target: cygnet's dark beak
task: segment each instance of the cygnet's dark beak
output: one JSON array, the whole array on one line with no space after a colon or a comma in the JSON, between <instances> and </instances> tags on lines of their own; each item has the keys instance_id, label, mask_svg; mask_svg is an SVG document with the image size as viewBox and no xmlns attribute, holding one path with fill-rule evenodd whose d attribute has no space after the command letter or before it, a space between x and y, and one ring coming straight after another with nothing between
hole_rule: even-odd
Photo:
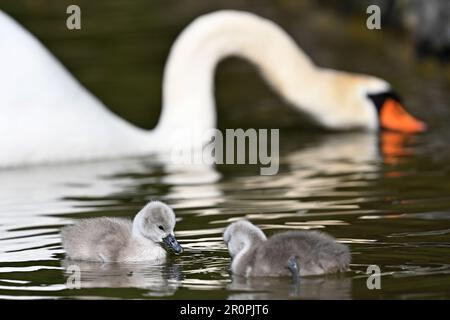
<instances>
[{"instance_id":1,"label":"cygnet's dark beak","mask_svg":"<svg viewBox=\"0 0 450 320\"><path fill-rule=\"evenodd\" d=\"M163 237L163 242L169 247L176 253L178 254L183 252L183 249L177 241L174 235L169 234L169 235L164 238Z\"/></svg>"}]
</instances>

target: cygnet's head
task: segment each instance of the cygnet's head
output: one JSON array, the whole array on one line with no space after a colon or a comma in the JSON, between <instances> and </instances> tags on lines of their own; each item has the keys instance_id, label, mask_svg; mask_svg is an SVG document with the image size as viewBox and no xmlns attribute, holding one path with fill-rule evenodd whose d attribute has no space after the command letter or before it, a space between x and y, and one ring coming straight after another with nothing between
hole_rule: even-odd
<instances>
[{"instance_id":1,"label":"cygnet's head","mask_svg":"<svg viewBox=\"0 0 450 320\"><path fill-rule=\"evenodd\" d=\"M175 215L172 209L164 203L157 201L152 201L145 206L135 217L133 223L133 233L157 243L163 243L172 249L176 253L180 253L184 250L177 241L174 235L174 229L176 222Z\"/></svg>"},{"instance_id":2,"label":"cygnet's head","mask_svg":"<svg viewBox=\"0 0 450 320\"><path fill-rule=\"evenodd\" d=\"M248 246L266 240L266 237L262 231L257 227L250 222L246 220L240 220L229 225L225 230L223 236L224 241L228 248L231 258L233 258L241 251Z\"/></svg>"}]
</instances>

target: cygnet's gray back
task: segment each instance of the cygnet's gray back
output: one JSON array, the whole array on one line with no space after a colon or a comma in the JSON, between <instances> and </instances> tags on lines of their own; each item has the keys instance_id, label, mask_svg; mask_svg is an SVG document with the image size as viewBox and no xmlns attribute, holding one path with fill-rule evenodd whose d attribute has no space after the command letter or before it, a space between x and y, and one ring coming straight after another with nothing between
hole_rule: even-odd
<instances>
[{"instance_id":1,"label":"cygnet's gray back","mask_svg":"<svg viewBox=\"0 0 450 320\"><path fill-rule=\"evenodd\" d=\"M286 232L274 235L266 241L255 247L250 254L252 258L250 265L249 275L258 276L292 276L291 272L288 268L288 260L295 259L300 270L300 276L315 275L345 271L348 269L351 257L347 246L336 242L334 238L326 234L315 231L296 231L294 232Z\"/></svg>"},{"instance_id":2,"label":"cygnet's gray back","mask_svg":"<svg viewBox=\"0 0 450 320\"><path fill-rule=\"evenodd\" d=\"M132 224L131 220L126 219L102 217L103 218L85 219L79 221L74 225L64 227L61 232L63 246L69 258L75 260L108 261L116 261L119 256L121 251L128 245L132 232Z\"/></svg>"}]
</instances>

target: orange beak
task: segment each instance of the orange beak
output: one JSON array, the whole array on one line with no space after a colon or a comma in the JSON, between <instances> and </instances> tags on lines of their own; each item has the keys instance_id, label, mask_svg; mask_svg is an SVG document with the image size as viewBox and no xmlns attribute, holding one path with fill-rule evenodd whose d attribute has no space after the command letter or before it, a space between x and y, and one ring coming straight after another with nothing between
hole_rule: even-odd
<instances>
[{"instance_id":1,"label":"orange beak","mask_svg":"<svg viewBox=\"0 0 450 320\"><path fill-rule=\"evenodd\" d=\"M403 108L401 104L393 99L386 99L381 109L379 117L380 117L380 123L382 128L394 131L408 133L415 133L424 132L426 129L426 124L411 115Z\"/></svg>"}]
</instances>

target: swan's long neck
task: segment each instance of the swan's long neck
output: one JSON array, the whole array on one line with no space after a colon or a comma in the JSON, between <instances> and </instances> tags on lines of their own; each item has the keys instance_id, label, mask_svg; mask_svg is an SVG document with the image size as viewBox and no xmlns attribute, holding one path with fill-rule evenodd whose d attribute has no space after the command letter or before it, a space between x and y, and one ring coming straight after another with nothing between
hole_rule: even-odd
<instances>
[{"instance_id":1,"label":"swan's long neck","mask_svg":"<svg viewBox=\"0 0 450 320\"><path fill-rule=\"evenodd\" d=\"M315 67L308 57L301 51L292 39L279 26L268 20L249 13L229 11L223 11L207 15L199 18L183 31L175 43L170 53L166 66L163 83L163 111L157 128L164 131L176 128L203 130L215 128L216 124L214 93L214 73L216 65L224 58L230 56L238 56L250 61L258 67L267 81L288 101L294 96L297 89L303 80L306 88L308 79L315 74Z\"/></svg>"}]
</instances>

